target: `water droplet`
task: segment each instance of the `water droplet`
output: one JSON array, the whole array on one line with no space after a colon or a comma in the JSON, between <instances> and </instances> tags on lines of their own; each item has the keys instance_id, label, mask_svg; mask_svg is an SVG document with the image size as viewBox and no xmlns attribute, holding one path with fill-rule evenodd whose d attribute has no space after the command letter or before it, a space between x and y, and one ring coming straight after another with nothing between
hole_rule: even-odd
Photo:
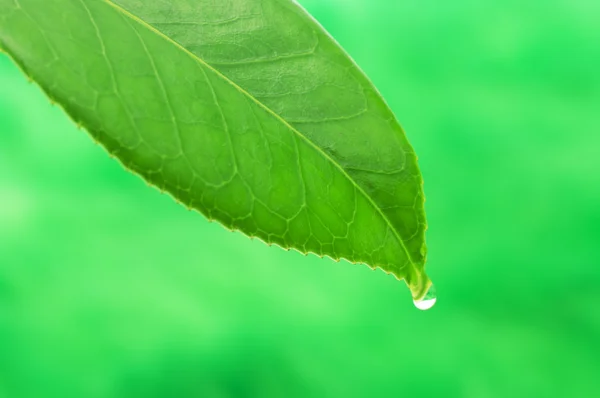
<instances>
[{"instance_id":1,"label":"water droplet","mask_svg":"<svg viewBox=\"0 0 600 398\"><path fill-rule=\"evenodd\" d=\"M413 300L414 304L418 309L423 310L427 310L431 308L435 305L437 299L436 292L434 285L432 284L423 298L419 300Z\"/></svg>"}]
</instances>

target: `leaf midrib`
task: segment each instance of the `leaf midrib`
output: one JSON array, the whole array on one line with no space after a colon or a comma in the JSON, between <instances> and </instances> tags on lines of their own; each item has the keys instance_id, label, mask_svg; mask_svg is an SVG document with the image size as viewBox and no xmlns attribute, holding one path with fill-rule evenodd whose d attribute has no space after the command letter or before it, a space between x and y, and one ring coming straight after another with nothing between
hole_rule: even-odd
<instances>
[{"instance_id":1,"label":"leaf midrib","mask_svg":"<svg viewBox=\"0 0 600 398\"><path fill-rule=\"evenodd\" d=\"M242 94L246 96L274 117L312 147L345 176L352 184L368 201L375 210L382 218L391 230L403 249L410 263L415 266L414 262L401 237L393 226L388 217L384 214L371 197L355 181L341 166L318 146L290 124L283 118L230 79L201 58L187 49L183 46L142 19L131 13L119 5L109 0L102 0L107 4L125 16L140 24L152 32L166 40L181 50L193 59L205 66L219 77L232 86Z\"/></svg>"}]
</instances>

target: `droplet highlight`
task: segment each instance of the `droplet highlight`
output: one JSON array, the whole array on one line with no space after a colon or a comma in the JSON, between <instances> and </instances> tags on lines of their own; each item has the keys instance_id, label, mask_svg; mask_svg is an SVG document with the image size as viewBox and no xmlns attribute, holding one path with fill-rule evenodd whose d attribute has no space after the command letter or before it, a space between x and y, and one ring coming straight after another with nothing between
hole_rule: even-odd
<instances>
[{"instance_id":1,"label":"droplet highlight","mask_svg":"<svg viewBox=\"0 0 600 398\"><path fill-rule=\"evenodd\" d=\"M424 297L419 300L415 300L413 301L415 306L420 310L428 310L434 306L436 302L437 299L436 290L433 284L429 287L429 288L427 292Z\"/></svg>"}]
</instances>

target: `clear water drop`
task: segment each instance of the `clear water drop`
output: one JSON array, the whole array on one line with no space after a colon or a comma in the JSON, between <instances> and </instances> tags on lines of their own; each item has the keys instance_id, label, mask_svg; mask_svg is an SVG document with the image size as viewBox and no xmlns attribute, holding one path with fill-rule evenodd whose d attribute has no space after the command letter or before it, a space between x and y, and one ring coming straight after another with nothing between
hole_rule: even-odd
<instances>
[{"instance_id":1,"label":"clear water drop","mask_svg":"<svg viewBox=\"0 0 600 398\"><path fill-rule=\"evenodd\" d=\"M436 290L433 284L429 287L429 288L427 292L424 297L419 300L413 300L414 304L418 309L423 310L427 310L431 308L435 305L437 298L436 294Z\"/></svg>"}]
</instances>

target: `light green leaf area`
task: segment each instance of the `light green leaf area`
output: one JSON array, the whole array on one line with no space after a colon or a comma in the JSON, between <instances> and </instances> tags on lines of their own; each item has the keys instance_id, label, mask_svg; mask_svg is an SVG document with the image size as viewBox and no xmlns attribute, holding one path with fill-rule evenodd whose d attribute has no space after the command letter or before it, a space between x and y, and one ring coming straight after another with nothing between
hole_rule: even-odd
<instances>
[{"instance_id":1,"label":"light green leaf area","mask_svg":"<svg viewBox=\"0 0 600 398\"><path fill-rule=\"evenodd\" d=\"M297 3L287 0L0 0L0 46L44 92L125 166L185 205L230 228L282 247L378 267L407 282L415 299L422 298L431 284L423 269L426 257L424 199L417 158L396 119L370 81L327 33Z\"/></svg>"}]
</instances>

